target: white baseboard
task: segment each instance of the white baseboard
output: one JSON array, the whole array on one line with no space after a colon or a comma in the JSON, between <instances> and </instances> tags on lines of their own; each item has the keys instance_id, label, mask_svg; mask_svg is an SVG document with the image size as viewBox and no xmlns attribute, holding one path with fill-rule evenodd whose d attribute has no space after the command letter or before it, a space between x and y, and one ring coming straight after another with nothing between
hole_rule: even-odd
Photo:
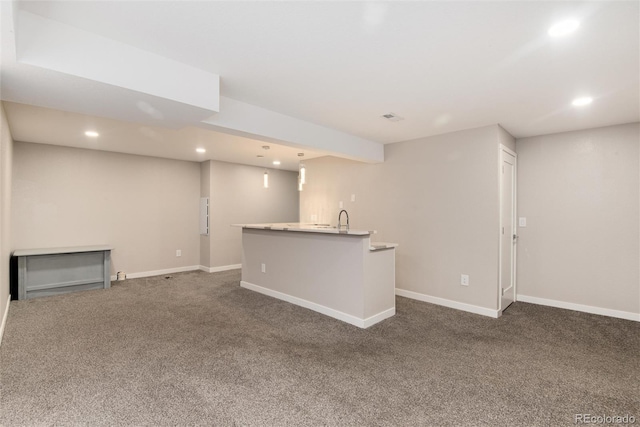
<instances>
[{"instance_id":1,"label":"white baseboard","mask_svg":"<svg viewBox=\"0 0 640 427\"><path fill-rule=\"evenodd\" d=\"M371 326L395 315L396 311L395 307L391 307L393 308L388 309L368 318L364 319L362 328L367 328Z\"/></svg>"},{"instance_id":2,"label":"white baseboard","mask_svg":"<svg viewBox=\"0 0 640 427\"><path fill-rule=\"evenodd\" d=\"M242 268L242 264L234 264L232 265L221 266L213 267L208 267L200 265L199 268L202 271L210 273L225 271L231 270L238 269Z\"/></svg>"},{"instance_id":3,"label":"white baseboard","mask_svg":"<svg viewBox=\"0 0 640 427\"><path fill-rule=\"evenodd\" d=\"M317 312L342 321L361 328L367 328L389 317L395 315L395 307L386 310L368 318L364 319L332 309L328 307L286 294L266 288L248 282L240 281L241 287L269 296L300 306Z\"/></svg>"},{"instance_id":4,"label":"white baseboard","mask_svg":"<svg viewBox=\"0 0 640 427\"><path fill-rule=\"evenodd\" d=\"M0 345L1 345L4 332L8 316L9 308L11 300L11 295L9 295L8 298L5 308L4 314L0 326Z\"/></svg>"},{"instance_id":5,"label":"white baseboard","mask_svg":"<svg viewBox=\"0 0 640 427\"><path fill-rule=\"evenodd\" d=\"M396 295L408 298L426 302L447 307L494 318L497 318L501 316L501 312L499 310L491 309L474 305L432 296L402 289L396 288L395 291Z\"/></svg>"},{"instance_id":6,"label":"white baseboard","mask_svg":"<svg viewBox=\"0 0 640 427\"><path fill-rule=\"evenodd\" d=\"M591 306L561 301L529 296L518 294L516 299L517 301L541 305L583 312L600 315L635 321L640 321L640 313L636 313Z\"/></svg>"},{"instance_id":7,"label":"white baseboard","mask_svg":"<svg viewBox=\"0 0 640 427\"><path fill-rule=\"evenodd\" d=\"M198 270L210 273L238 269L243 266L240 264L236 264L232 265L213 267L207 267L200 265L180 267L175 268L151 271L144 272L130 273L126 273L127 279L141 278L145 277L149 277L181 272L194 271ZM114 275L110 277L112 281L117 281L117 277L118 276Z\"/></svg>"},{"instance_id":8,"label":"white baseboard","mask_svg":"<svg viewBox=\"0 0 640 427\"><path fill-rule=\"evenodd\" d=\"M181 272L193 271L201 269L199 265L193 266L188 266L159 270L142 272L132 273L126 273L127 279L141 278L145 277L149 277ZM111 281L116 281L117 276L111 276Z\"/></svg>"}]
</instances>

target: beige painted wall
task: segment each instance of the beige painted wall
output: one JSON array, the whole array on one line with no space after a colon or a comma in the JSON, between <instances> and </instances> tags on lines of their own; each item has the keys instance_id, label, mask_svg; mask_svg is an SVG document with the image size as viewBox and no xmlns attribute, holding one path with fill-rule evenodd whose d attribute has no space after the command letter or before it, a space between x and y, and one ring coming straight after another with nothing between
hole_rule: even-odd
<instances>
[{"instance_id":1,"label":"beige painted wall","mask_svg":"<svg viewBox=\"0 0 640 427\"><path fill-rule=\"evenodd\" d=\"M200 167L198 163L46 145L16 142L14 148L12 223L12 249L108 244L115 246L112 256L112 274L118 271L133 273L199 265L199 253L198 206L200 193ZM176 249L182 249L182 257L176 257Z\"/></svg>"},{"instance_id":2,"label":"beige painted wall","mask_svg":"<svg viewBox=\"0 0 640 427\"><path fill-rule=\"evenodd\" d=\"M336 225L340 200L349 213L352 227L374 229L380 233L371 240L399 243L396 258L396 287L402 289L493 310L498 309L498 238L499 216L498 147L501 142L515 149L514 140L498 125L385 145L385 163L369 165L328 157L306 161L308 183L301 194L300 213L302 222L326 222ZM470 287L460 286L460 274L470 274ZM357 201L350 202L353 193Z\"/></svg>"},{"instance_id":3,"label":"beige painted wall","mask_svg":"<svg viewBox=\"0 0 640 427\"><path fill-rule=\"evenodd\" d=\"M4 109L1 105L0 108L1 117L0 128L0 232L0 323L4 317L10 290L10 276L9 267L11 248L11 225L10 221L11 207L12 154L13 148L13 143Z\"/></svg>"},{"instance_id":4,"label":"beige painted wall","mask_svg":"<svg viewBox=\"0 0 640 427\"><path fill-rule=\"evenodd\" d=\"M517 274L518 294L633 313L640 313L640 239L639 162L640 124L631 124L518 139L518 215L527 218L527 228L519 228L518 270Z\"/></svg>"},{"instance_id":5,"label":"beige painted wall","mask_svg":"<svg viewBox=\"0 0 640 427\"><path fill-rule=\"evenodd\" d=\"M242 234L240 229L230 224L246 223L297 222L299 201L297 187L297 172L269 169L269 189L263 188L263 178L264 168L208 160L208 166L201 167L205 174L209 172L210 204L210 236L204 239L209 241L209 262L203 266L209 267L219 267L240 264L242 251Z\"/></svg>"}]
</instances>

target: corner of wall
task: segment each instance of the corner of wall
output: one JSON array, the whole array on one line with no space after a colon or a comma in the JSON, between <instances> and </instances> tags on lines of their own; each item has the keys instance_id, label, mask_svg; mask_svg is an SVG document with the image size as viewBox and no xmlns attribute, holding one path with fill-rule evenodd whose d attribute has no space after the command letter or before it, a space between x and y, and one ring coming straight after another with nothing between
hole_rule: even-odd
<instances>
[{"instance_id":1,"label":"corner of wall","mask_svg":"<svg viewBox=\"0 0 640 427\"><path fill-rule=\"evenodd\" d=\"M13 140L10 131L6 114L3 105L0 103L0 217L0 318L3 319L0 331L0 342L8 312L10 296L10 273L9 269L11 249L11 222L10 224L11 206L12 171L13 161Z\"/></svg>"},{"instance_id":2,"label":"corner of wall","mask_svg":"<svg viewBox=\"0 0 640 427\"><path fill-rule=\"evenodd\" d=\"M516 153L516 138L512 135L499 124L497 124L498 134L498 140L499 144L503 145Z\"/></svg>"}]
</instances>

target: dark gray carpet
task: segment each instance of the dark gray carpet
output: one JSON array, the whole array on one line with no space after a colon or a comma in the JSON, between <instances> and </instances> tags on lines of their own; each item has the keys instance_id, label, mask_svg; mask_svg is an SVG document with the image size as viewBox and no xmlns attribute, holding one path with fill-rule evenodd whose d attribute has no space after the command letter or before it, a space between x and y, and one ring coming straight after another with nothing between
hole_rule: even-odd
<instances>
[{"instance_id":1,"label":"dark gray carpet","mask_svg":"<svg viewBox=\"0 0 640 427\"><path fill-rule=\"evenodd\" d=\"M159 277L115 282L110 290L91 291L12 303L0 355L1 404L0 425L256 425L442 426L451 425L535 426L574 425L574 413L640 416L640 323L521 303L515 304L498 320L397 297L397 315L365 331L316 313L239 287L240 272L235 271L212 274L197 272L174 274L172 280Z\"/></svg>"}]
</instances>

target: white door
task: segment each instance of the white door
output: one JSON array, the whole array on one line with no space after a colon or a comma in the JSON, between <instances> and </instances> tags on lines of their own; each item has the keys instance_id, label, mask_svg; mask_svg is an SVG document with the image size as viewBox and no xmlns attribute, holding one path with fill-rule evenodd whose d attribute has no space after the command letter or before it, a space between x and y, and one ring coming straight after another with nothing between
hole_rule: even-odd
<instances>
[{"instance_id":1,"label":"white door","mask_svg":"<svg viewBox=\"0 0 640 427\"><path fill-rule=\"evenodd\" d=\"M500 259L499 290L499 301L500 311L505 310L515 299L515 275L516 245L517 241L515 220L516 214L516 154L505 147L501 147L500 154L501 161L500 198Z\"/></svg>"}]
</instances>

